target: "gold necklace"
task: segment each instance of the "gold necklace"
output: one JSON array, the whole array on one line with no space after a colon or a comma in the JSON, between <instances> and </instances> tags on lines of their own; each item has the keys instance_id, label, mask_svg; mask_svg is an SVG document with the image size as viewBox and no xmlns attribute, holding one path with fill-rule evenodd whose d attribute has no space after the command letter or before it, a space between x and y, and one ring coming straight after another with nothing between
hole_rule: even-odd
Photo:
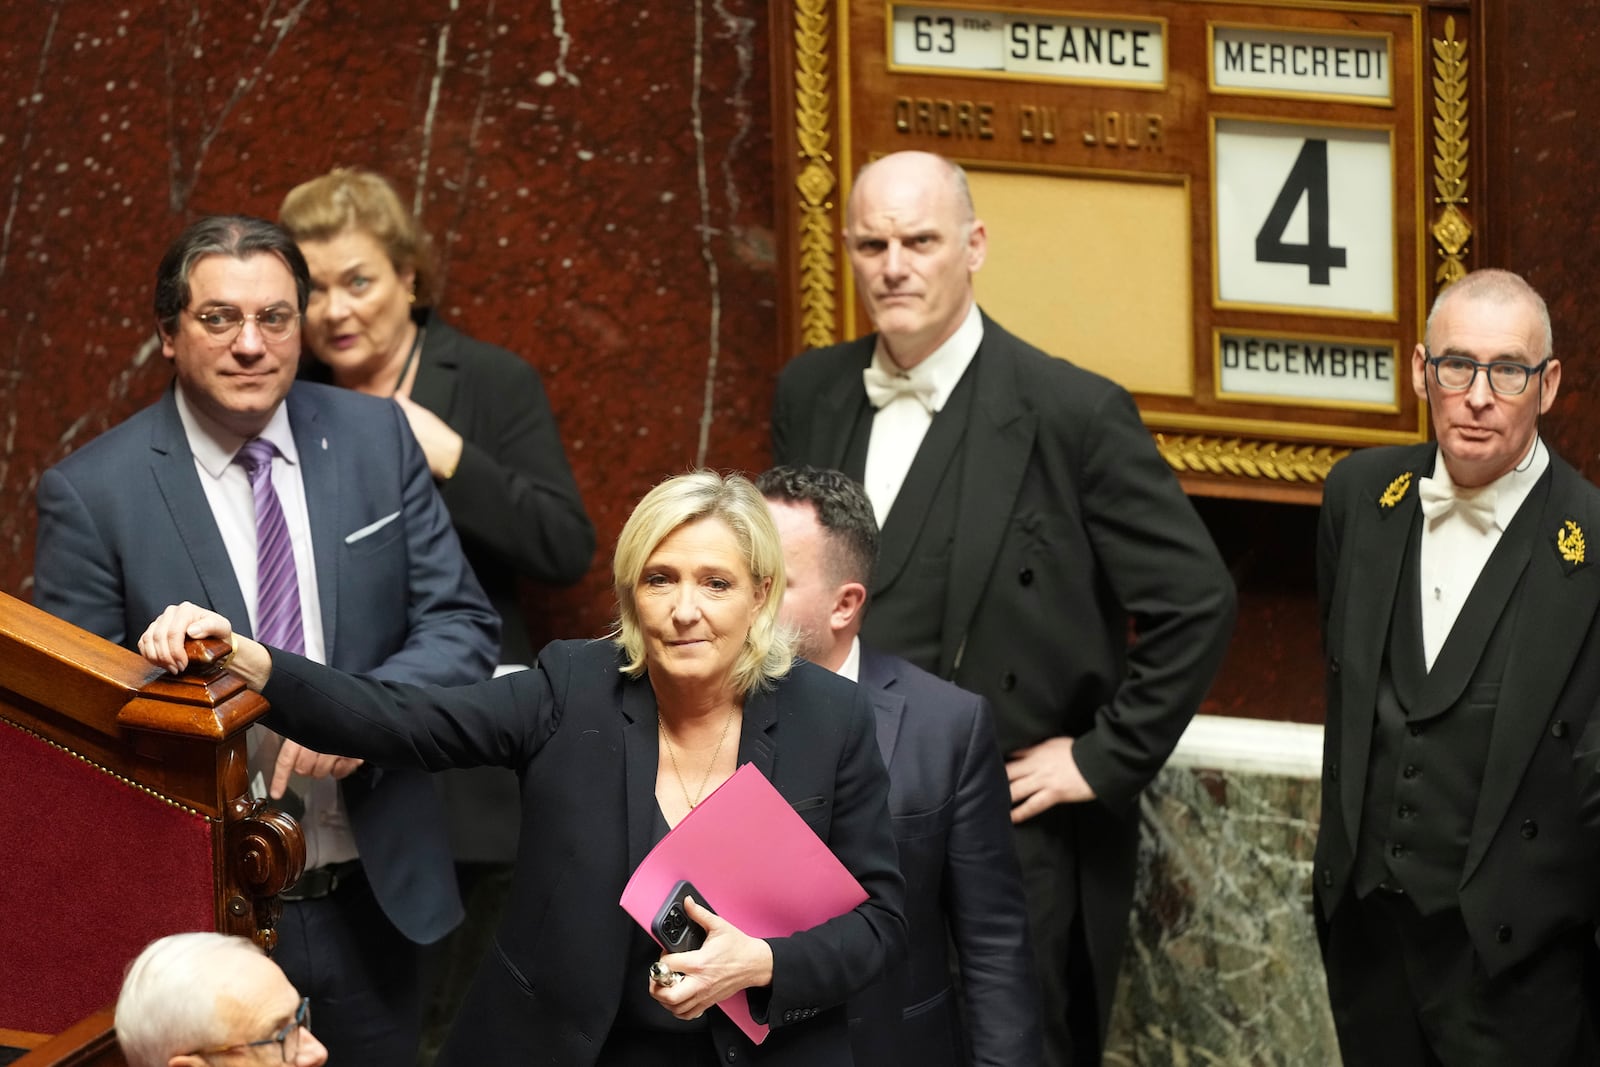
<instances>
[{"instance_id":1,"label":"gold necklace","mask_svg":"<svg viewBox=\"0 0 1600 1067\"><path fill-rule=\"evenodd\" d=\"M731 709L725 722L723 730L695 796L691 798L686 786L676 754L665 726L664 720L658 716L658 725L661 737L666 746L677 779L689 809L694 809L703 797L721 750L731 728L732 720L738 709L736 705Z\"/></svg>"}]
</instances>

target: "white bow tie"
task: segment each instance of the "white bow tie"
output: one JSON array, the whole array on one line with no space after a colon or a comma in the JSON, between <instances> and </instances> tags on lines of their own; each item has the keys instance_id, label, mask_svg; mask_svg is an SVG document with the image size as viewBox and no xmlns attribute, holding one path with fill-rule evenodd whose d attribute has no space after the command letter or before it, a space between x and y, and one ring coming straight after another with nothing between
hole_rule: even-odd
<instances>
[{"instance_id":1,"label":"white bow tie","mask_svg":"<svg viewBox=\"0 0 1600 1067\"><path fill-rule=\"evenodd\" d=\"M1497 489L1491 486L1475 490L1464 490L1432 478L1421 478L1418 487L1420 505L1426 518L1433 521L1455 512L1481 531L1487 532L1497 527L1496 511Z\"/></svg>"},{"instance_id":2,"label":"white bow tie","mask_svg":"<svg viewBox=\"0 0 1600 1067\"><path fill-rule=\"evenodd\" d=\"M874 409L881 409L898 397L906 395L914 396L930 415L938 410L934 403L935 385L930 381L916 379L902 373L889 373L873 363L862 371L866 394Z\"/></svg>"}]
</instances>

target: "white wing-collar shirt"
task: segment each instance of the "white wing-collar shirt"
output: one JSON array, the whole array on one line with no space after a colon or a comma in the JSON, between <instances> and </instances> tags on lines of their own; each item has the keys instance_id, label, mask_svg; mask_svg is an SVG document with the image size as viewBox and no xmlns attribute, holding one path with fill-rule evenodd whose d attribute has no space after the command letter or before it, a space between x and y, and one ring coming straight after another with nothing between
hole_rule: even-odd
<instances>
[{"instance_id":1,"label":"white wing-collar shirt","mask_svg":"<svg viewBox=\"0 0 1600 1067\"><path fill-rule=\"evenodd\" d=\"M873 369L892 378L905 379L922 386L927 400L908 392L896 396L877 410L873 419L865 467L864 486L880 527L884 524L934 416L943 408L975 356L983 338L982 317L974 300L963 322L943 344L909 371L901 370L891 358L880 334L873 355Z\"/></svg>"},{"instance_id":2,"label":"white wing-collar shirt","mask_svg":"<svg viewBox=\"0 0 1600 1067\"><path fill-rule=\"evenodd\" d=\"M1513 469L1482 488L1467 490L1454 485L1441 453L1437 458L1433 475L1420 481L1434 484L1433 493L1452 493L1463 501L1487 497L1493 501L1493 521L1480 522L1459 506L1435 518L1423 518L1420 563L1423 638L1426 664L1430 671L1462 608L1504 532L1549 465L1549 453L1536 436L1528 455Z\"/></svg>"}]
</instances>

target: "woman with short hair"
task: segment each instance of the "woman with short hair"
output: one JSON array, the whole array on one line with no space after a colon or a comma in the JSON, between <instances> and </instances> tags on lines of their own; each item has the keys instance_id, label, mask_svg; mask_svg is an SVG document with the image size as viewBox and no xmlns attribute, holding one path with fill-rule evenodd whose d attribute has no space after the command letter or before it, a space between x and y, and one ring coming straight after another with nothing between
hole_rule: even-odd
<instances>
[{"instance_id":1,"label":"woman with short hair","mask_svg":"<svg viewBox=\"0 0 1600 1067\"><path fill-rule=\"evenodd\" d=\"M595 534L572 475L540 376L528 360L455 330L435 310L437 278L431 240L385 178L371 171L337 168L291 189L280 208L280 221L305 256L312 280L303 335L311 360L302 361L301 375L374 395L394 398L408 417L475 573L502 618L502 662L526 664L534 652L517 595L519 577L551 585L571 585L587 573L595 548Z\"/></svg>"}]
</instances>

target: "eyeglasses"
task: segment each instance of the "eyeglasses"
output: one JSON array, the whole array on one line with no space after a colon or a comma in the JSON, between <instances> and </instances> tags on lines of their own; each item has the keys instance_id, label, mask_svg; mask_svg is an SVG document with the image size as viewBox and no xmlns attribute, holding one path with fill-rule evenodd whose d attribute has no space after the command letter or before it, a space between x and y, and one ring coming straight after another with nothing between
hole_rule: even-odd
<instances>
[{"instance_id":1,"label":"eyeglasses","mask_svg":"<svg viewBox=\"0 0 1600 1067\"><path fill-rule=\"evenodd\" d=\"M1532 366L1514 360L1501 360L1481 362L1465 357L1451 355L1435 356L1425 347L1426 361L1432 367L1435 383L1442 389L1449 391L1463 391L1471 388L1479 371L1483 371L1493 392L1502 396L1514 396L1522 394L1526 389L1530 378L1536 373L1541 375L1550 361L1549 357Z\"/></svg>"},{"instance_id":2,"label":"eyeglasses","mask_svg":"<svg viewBox=\"0 0 1600 1067\"><path fill-rule=\"evenodd\" d=\"M260 1040L198 1050L189 1055L211 1055L276 1044L280 1046L281 1060L284 1064L292 1064L297 1060L302 1032L309 1031L310 1023L309 997L303 997L294 1015L283 1028L271 1036Z\"/></svg>"},{"instance_id":3,"label":"eyeglasses","mask_svg":"<svg viewBox=\"0 0 1600 1067\"><path fill-rule=\"evenodd\" d=\"M253 320L264 338L276 341L283 340L293 335L300 321L298 310L282 305L276 305L252 314L246 314L236 307L225 305L216 305L197 312L184 308L214 338L231 341L242 329L245 322Z\"/></svg>"}]
</instances>

